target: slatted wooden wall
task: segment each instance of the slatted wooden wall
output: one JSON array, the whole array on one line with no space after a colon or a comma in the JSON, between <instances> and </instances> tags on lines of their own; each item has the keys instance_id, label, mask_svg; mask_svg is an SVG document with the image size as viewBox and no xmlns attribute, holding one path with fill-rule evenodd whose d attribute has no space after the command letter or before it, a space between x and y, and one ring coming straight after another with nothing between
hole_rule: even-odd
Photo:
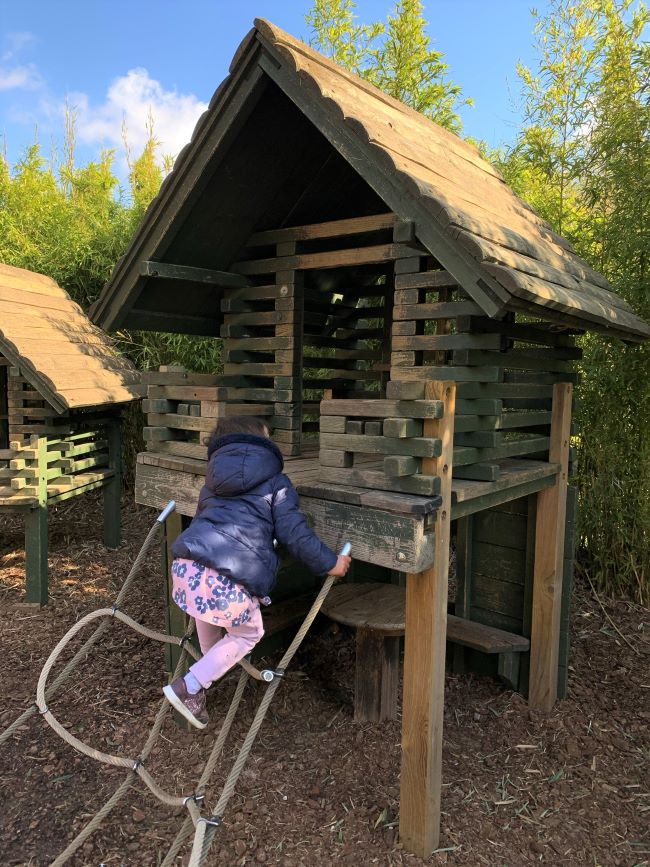
<instances>
[{"instance_id":1,"label":"slatted wooden wall","mask_svg":"<svg viewBox=\"0 0 650 867\"><path fill-rule=\"evenodd\" d=\"M7 376L9 363L0 356L0 449L7 449L9 444L8 423L8 378Z\"/></svg>"},{"instance_id":2,"label":"slatted wooden wall","mask_svg":"<svg viewBox=\"0 0 650 867\"><path fill-rule=\"evenodd\" d=\"M459 520L456 529L456 592L454 609L455 615L531 638L532 592L535 538L535 495L500 505ZM563 699L567 693L570 640L569 626L571 597L573 588L577 509L577 489L571 486L568 491L561 615L560 656L558 671L558 696ZM454 663L480 671L496 673L496 660L469 649L455 651ZM519 676L519 690L526 695L528 683L529 655L523 654Z\"/></svg>"},{"instance_id":3,"label":"slatted wooden wall","mask_svg":"<svg viewBox=\"0 0 650 867\"><path fill-rule=\"evenodd\" d=\"M393 261L422 251L417 245L392 242L394 214L381 215L256 233L249 239L244 258L233 268L261 284L243 289L226 290L222 306L226 319L221 333L224 338L224 384L230 389L229 400L272 400L274 437L286 455L299 454L302 441L316 440L320 400L326 391L339 398L359 398L380 397L389 369L388 347L392 312Z\"/></svg>"},{"instance_id":4,"label":"slatted wooden wall","mask_svg":"<svg viewBox=\"0 0 650 867\"><path fill-rule=\"evenodd\" d=\"M499 477L497 462L500 458L525 456L547 458L549 443L552 385L559 381L576 382L573 362L582 356L572 336L560 328L540 322L515 321L515 314L509 314L501 321L489 319L447 272L428 263L428 270L421 270L423 259L415 258L396 263L394 316L391 363L391 380L423 382L432 379L452 379L458 382L454 451L454 477L459 478L494 481Z\"/></svg>"}]
</instances>

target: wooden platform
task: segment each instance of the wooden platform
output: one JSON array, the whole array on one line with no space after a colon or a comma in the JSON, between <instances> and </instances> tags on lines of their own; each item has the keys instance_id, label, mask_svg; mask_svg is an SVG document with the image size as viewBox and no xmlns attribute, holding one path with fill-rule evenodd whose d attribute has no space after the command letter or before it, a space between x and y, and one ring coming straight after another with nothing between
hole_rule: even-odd
<instances>
[{"instance_id":1,"label":"wooden platform","mask_svg":"<svg viewBox=\"0 0 650 867\"><path fill-rule=\"evenodd\" d=\"M319 478L319 466L316 446L307 449L303 455L285 458L285 471L302 497L317 498L339 503L376 509L400 515L426 516L434 512L440 504L440 498L396 493L322 482ZM163 507L169 499L175 499L180 514L194 515L199 492L205 476L206 460L149 451L138 454L138 478L136 484L136 502L157 507ZM557 473L557 465L543 462L521 459L505 459L499 462L500 476L497 481L489 482L454 479L452 483L452 519L535 492L551 485ZM375 457L368 456L366 462L368 469L382 465ZM173 482L179 483L175 492L169 485ZM158 470L145 470L147 466Z\"/></svg>"},{"instance_id":2,"label":"wooden platform","mask_svg":"<svg viewBox=\"0 0 650 867\"><path fill-rule=\"evenodd\" d=\"M345 541L351 541L355 559L407 573L418 573L432 564L434 540L431 524L441 499L322 482L319 478L319 463L314 449L301 456L285 458L285 470L300 493L302 509L320 536L336 551ZM149 450L138 455L135 494L135 502L161 509L171 500L176 500L178 514L193 516L205 476L206 460ZM452 519L533 493L553 484L557 470L555 464L519 459L500 461L500 477L494 482L455 480L452 486ZM367 467L372 467L376 457L367 457Z\"/></svg>"}]
</instances>

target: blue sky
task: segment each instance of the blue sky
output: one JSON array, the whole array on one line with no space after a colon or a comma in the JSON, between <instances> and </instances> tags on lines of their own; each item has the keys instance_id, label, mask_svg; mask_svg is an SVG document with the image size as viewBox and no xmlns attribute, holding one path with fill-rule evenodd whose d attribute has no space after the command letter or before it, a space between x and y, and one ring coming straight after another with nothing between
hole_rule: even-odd
<instances>
[{"instance_id":1,"label":"blue sky","mask_svg":"<svg viewBox=\"0 0 650 867\"><path fill-rule=\"evenodd\" d=\"M122 125L126 123L128 139L135 154L145 139L147 114L151 111L165 152L176 154L190 135L193 125L227 70L232 54L256 16L267 18L297 36L308 37L304 14L311 0L185 0L30 0L22 3L0 0L0 136L11 164L37 135L47 156L63 137L63 111L66 101L77 110L78 161L83 162L97 155L103 146L118 149L118 170L123 171ZM446 55L451 77L476 104L462 112L465 133L483 139L493 145L512 140L517 124L518 82L515 69L518 60L531 64L534 60L530 4L524 0L430 0L424 5L434 46ZM394 0L358 0L357 11L360 21L383 20L394 6ZM543 12L548 2L541 0L534 5Z\"/></svg>"}]
</instances>

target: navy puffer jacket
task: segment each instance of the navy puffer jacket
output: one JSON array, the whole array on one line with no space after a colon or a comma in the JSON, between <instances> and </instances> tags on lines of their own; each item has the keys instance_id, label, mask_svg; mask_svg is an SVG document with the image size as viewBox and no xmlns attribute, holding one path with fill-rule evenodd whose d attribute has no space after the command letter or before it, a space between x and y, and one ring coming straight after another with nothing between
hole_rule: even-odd
<instances>
[{"instance_id":1,"label":"navy puffer jacket","mask_svg":"<svg viewBox=\"0 0 650 867\"><path fill-rule=\"evenodd\" d=\"M283 459L277 446L266 438L244 433L235 433L218 438L210 444L208 455L209 461L205 484L200 493L197 512L190 525L173 543L172 550L175 557L190 559L208 566L242 584L253 596L267 596L275 583L279 562L273 543L274 538L286 547L293 557L301 561L315 574L325 574L334 567L338 556L321 541L309 526L299 508L298 496L289 478L282 473Z\"/></svg>"}]
</instances>

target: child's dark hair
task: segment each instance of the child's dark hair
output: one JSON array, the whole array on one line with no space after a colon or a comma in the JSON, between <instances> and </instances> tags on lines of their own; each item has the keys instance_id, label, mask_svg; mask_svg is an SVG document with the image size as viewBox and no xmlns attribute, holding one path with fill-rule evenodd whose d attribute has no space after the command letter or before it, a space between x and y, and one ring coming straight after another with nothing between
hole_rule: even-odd
<instances>
[{"instance_id":1,"label":"child's dark hair","mask_svg":"<svg viewBox=\"0 0 650 867\"><path fill-rule=\"evenodd\" d=\"M228 416L230 417L219 418L217 422L210 438L212 442L220 437L236 433L246 433L265 437L270 430L270 425L262 419L252 416Z\"/></svg>"}]
</instances>

